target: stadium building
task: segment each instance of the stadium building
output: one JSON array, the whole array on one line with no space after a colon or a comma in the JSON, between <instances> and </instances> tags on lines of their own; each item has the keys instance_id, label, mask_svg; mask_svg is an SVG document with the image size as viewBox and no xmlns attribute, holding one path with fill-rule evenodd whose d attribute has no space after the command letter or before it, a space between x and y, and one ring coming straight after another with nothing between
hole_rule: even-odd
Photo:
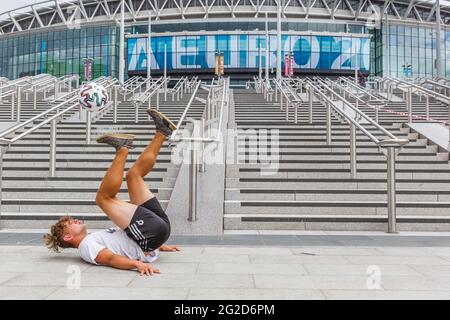
<instances>
[{"instance_id":1,"label":"stadium building","mask_svg":"<svg viewBox=\"0 0 450 320\"><path fill-rule=\"evenodd\" d=\"M121 24L124 20L124 78L134 75L146 75L149 21L151 16L151 71L157 75L163 72L165 61L168 74L210 75L214 68L216 51L223 53L225 72L234 79L248 79L265 69L267 59L270 73L274 73L277 65L277 13L281 10L281 64L283 69L286 54L293 56L295 74L351 75L356 67L367 75L382 75L424 77L437 75L436 65L440 65L440 75L450 77L450 9L443 7L438 11L434 1L404 0L282 0L279 7L277 0L124 0L124 16L122 21L121 0L96 0L46 1L0 14L0 75L9 79L44 73L60 76L68 74L83 74L85 58L93 58L93 78L104 75L120 77L121 61L120 46ZM441 64L436 58L437 34L440 34ZM436 22L440 15L440 28ZM267 38L269 43L266 51Z\"/></svg>"}]
</instances>

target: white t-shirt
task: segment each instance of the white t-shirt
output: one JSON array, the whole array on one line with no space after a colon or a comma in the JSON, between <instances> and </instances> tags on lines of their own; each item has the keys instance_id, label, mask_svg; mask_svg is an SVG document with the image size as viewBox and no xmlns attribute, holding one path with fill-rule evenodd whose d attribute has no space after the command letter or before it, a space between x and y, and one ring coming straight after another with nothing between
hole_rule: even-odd
<instances>
[{"instance_id":1,"label":"white t-shirt","mask_svg":"<svg viewBox=\"0 0 450 320\"><path fill-rule=\"evenodd\" d=\"M102 249L108 249L114 253L134 260L138 260L144 262L154 262L159 256L159 248L153 251L145 254L135 241L134 241L127 236L126 232L118 228L111 228L104 230L95 232L87 235L81 242L78 248L81 258L85 261L92 264L99 265L95 260Z\"/></svg>"}]
</instances>

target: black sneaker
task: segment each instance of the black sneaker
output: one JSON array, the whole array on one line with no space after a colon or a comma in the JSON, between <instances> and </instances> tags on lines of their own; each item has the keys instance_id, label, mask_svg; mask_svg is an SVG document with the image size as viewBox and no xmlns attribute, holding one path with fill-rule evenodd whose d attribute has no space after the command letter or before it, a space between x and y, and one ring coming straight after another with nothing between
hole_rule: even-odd
<instances>
[{"instance_id":1,"label":"black sneaker","mask_svg":"<svg viewBox=\"0 0 450 320\"><path fill-rule=\"evenodd\" d=\"M162 113L154 109L150 108L146 111L152 118L155 124L156 128L156 130L161 132L162 133L167 137L171 135L173 131L177 129L176 125L167 117Z\"/></svg>"},{"instance_id":2,"label":"black sneaker","mask_svg":"<svg viewBox=\"0 0 450 320\"><path fill-rule=\"evenodd\" d=\"M97 138L96 141L99 143L104 143L108 144L112 146L118 151L121 147L125 147L129 149L133 149L134 147L132 146L135 135L131 134L119 134L108 133Z\"/></svg>"}]
</instances>

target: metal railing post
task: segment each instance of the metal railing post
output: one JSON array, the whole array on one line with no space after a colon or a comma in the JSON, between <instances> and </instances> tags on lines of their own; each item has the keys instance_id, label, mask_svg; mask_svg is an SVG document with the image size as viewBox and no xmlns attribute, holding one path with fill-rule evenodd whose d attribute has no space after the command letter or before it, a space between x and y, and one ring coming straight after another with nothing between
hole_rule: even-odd
<instances>
[{"instance_id":1,"label":"metal railing post","mask_svg":"<svg viewBox=\"0 0 450 320\"><path fill-rule=\"evenodd\" d=\"M203 173L204 171L205 173L205 165L204 156L205 148L203 140L205 137L205 120L206 119L202 118L200 124L201 124L200 133L202 140L200 143L200 154L199 171Z\"/></svg>"},{"instance_id":2,"label":"metal railing post","mask_svg":"<svg viewBox=\"0 0 450 320\"><path fill-rule=\"evenodd\" d=\"M135 123L138 123L139 121L139 114L138 116L139 108L139 102L135 102Z\"/></svg>"},{"instance_id":3,"label":"metal railing post","mask_svg":"<svg viewBox=\"0 0 450 320\"><path fill-rule=\"evenodd\" d=\"M407 97L406 101L407 99L408 116L408 122L411 123L412 123L412 88L410 87L408 88Z\"/></svg>"},{"instance_id":4,"label":"metal railing post","mask_svg":"<svg viewBox=\"0 0 450 320\"><path fill-rule=\"evenodd\" d=\"M350 166L351 178L356 180L357 176L357 156L356 133L356 129L354 124L350 123Z\"/></svg>"},{"instance_id":5,"label":"metal railing post","mask_svg":"<svg viewBox=\"0 0 450 320\"><path fill-rule=\"evenodd\" d=\"M289 109L290 101L286 96L286 107L285 105L286 111L286 121L289 121Z\"/></svg>"},{"instance_id":6,"label":"metal railing post","mask_svg":"<svg viewBox=\"0 0 450 320\"><path fill-rule=\"evenodd\" d=\"M59 92L57 91L59 91L58 88L58 81L56 80L54 84L54 93L55 91L54 96L55 101L58 97Z\"/></svg>"},{"instance_id":7,"label":"metal railing post","mask_svg":"<svg viewBox=\"0 0 450 320\"><path fill-rule=\"evenodd\" d=\"M294 106L295 110L294 108L294 123L297 124L298 122L298 103L296 102Z\"/></svg>"},{"instance_id":8,"label":"metal railing post","mask_svg":"<svg viewBox=\"0 0 450 320\"><path fill-rule=\"evenodd\" d=\"M326 116L327 130L326 135L327 145L329 145L330 146L332 142L331 123L331 107L329 103L330 102L326 102Z\"/></svg>"},{"instance_id":9,"label":"metal railing post","mask_svg":"<svg viewBox=\"0 0 450 320\"><path fill-rule=\"evenodd\" d=\"M310 87L308 91L309 95L309 114L308 112L309 119L309 123L312 124L313 122L313 92L311 88Z\"/></svg>"},{"instance_id":10,"label":"metal railing post","mask_svg":"<svg viewBox=\"0 0 450 320\"><path fill-rule=\"evenodd\" d=\"M18 87L17 90L17 106L16 117L16 121L19 122L21 121L21 87Z\"/></svg>"},{"instance_id":11,"label":"metal railing post","mask_svg":"<svg viewBox=\"0 0 450 320\"><path fill-rule=\"evenodd\" d=\"M388 233L397 233L396 226L396 178L395 147L388 147L387 150L387 202L388 208Z\"/></svg>"},{"instance_id":12,"label":"metal railing post","mask_svg":"<svg viewBox=\"0 0 450 320\"><path fill-rule=\"evenodd\" d=\"M37 88L35 85L34 89L33 98L33 109L36 110L37 106Z\"/></svg>"},{"instance_id":13,"label":"metal railing post","mask_svg":"<svg viewBox=\"0 0 450 320\"><path fill-rule=\"evenodd\" d=\"M426 119L428 122L429 118L429 95L426 95Z\"/></svg>"},{"instance_id":14,"label":"metal railing post","mask_svg":"<svg viewBox=\"0 0 450 320\"><path fill-rule=\"evenodd\" d=\"M189 201L189 214L188 221L193 222L197 220L197 215L196 217L197 211L197 163L196 159L197 157L195 148L194 143L190 143L193 147L191 151L190 163L189 178L189 196L190 194Z\"/></svg>"},{"instance_id":15,"label":"metal railing post","mask_svg":"<svg viewBox=\"0 0 450 320\"><path fill-rule=\"evenodd\" d=\"M156 109L159 110L160 103L159 90L160 89L157 89L156 94Z\"/></svg>"},{"instance_id":16,"label":"metal railing post","mask_svg":"<svg viewBox=\"0 0 450 320\"><path fill-rule=\"evenodd\" d=\"M0 148L0 229L2 228L1 224L2 218L2 194L3 190L2 189L3 171L3 161L4 155L6 152L8 148L7 146L3 145L1 145Z\"/></svg>"},{"instance_id":17,"label":"metal railing post","mask_svg":"<svg viewBox=\"0 0 450 320\"><path fill-rule=\"evenodd\" d=\"M117 117L118 99L118 86L114 86L114 96L113 113L113 123L117 123Z\"/></svg>"},{"instance_id":18,"label":"metal railing post","mask_svg":"<svg viewBox=\"0 0 450 320\"><path fill-rule=\"evenodd\" d=\"M280 110L283 110L283 105L284 101L282 100L284 100L283 98L283 94L280 89Z\"/></svg>"},{"instance_id":19,"label":"metal railing post","mask_svg":"<svg viewBox=\"0 0 450 320\"><path fill-rule=\"evenodd\" d=\"M15 118L15 114L14 110L15 106L15 94L17 94L13 92L12 94L11 92L11 120L14 120Z\"/></svg>"},{"instance_id":20,"label":"metal railing post","mask_svg":"<svg viewBox=\"0 0 450 320\"><path fill-rule=\"evenodd\" d=\"M168 89L167 82L167 77L163 80L165 81L164 84L164 101L167 101L167 93Z\"/></svg>"},{"instance_id":21,"label":"metal railing post","mask_svg":"<svg viewBox=\"0 0 450 320\"><path fill-rule=\"evenodd\" d=\"M50 142L49 166L49 171L50 177L54 177L55 176L56 166L56 136L57 132L56 124L57 118L56 118L51 121Z\"/></svg>"},{"instance_id":22,"label":"metal railing post","mask_svg":"<svg viewBox=\"0 0 450 320\"><path fill-rule=\"evenodd\" d=\"M378 123L379 123L379 106L377 105L375 105L375 122Z\"/></svg>"},{"instance_id":23,"label":"metal railing post","mask_svg":"<svg viewBox=\"0 0 450 320\"><path fill-rule=\"evenodd\" d=\"M86 110L86 144L90 145L91 139L91 114L90 112Z\"/></svg>"}]
</instances>

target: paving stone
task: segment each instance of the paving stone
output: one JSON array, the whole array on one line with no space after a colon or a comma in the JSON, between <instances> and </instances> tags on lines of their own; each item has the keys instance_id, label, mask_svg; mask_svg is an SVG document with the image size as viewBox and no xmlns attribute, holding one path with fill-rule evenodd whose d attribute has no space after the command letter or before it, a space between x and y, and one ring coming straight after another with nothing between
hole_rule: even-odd
<instances>
[{"instance_id":1,"label":"paving stone","mask_svg":"<svg viewBox=\"0 0 450 320\"><path fill-rule=\"evenodd\" d=\"M327 289L356 290L367 289L367 276L308 276L264 275L254 275L256 288L290 289L316 290Z\"/></svg>"},{"instance_id":2,"label":"paving stone","mask_svg":"<svg viewBox=\"0 0 450 320\"><path fill-rule=\"evenodd\" d=\"M346 275L369 276L372 272L367 265L346 265L328 264L330 265L322 264L304 264L303 266L309 275L336 275L334 276ZM378 265L380 271L382 276L387 275L420 276L420 273L411 266L403 265Z\"/></svg>"},{"instance_id":3,"label":"paving stone","mask_svg":"<svg viewBox=\"0 0 450 320\"><path fill-rule=\"evenodd\" d=\"M26 287L41 286L52 286L65 287L69 284L72 286L77 286L77 281L74 277L75 273L69 273L65 274L61 273L23 273L1 285L6 286L22 286ZM80 277L80 287L126 287L134 278L138 276L138 273L125 273L115 274L112 276L108 273L82 273Z\"/></svg>"},{"instance_id":4,"label":"paving stone","mask_svg":"<svg viewBox=\"0 0 450 320\"><path fill-rule=\"evenodd\" d=\"M47 299L68 300L121 300L164 300L168 299L183 300L187 298L188 292L189 289L185 288L88 288L74 289L60 288L47 297Z\"/></svg>"},{"instance_id":5,"label":"paving stone","mask_svg":"<svg viewBox=\"0 0 450 320\"><path fill-rule=\"evenodd\" d=\"M39 300L43 299L47 297L58 289L58 287L45 286L43 287L12 287L0 286L0 296L2 300Z\"/></svg>"},{"instance_id":6,"label":"paving stone","mask_svg":"<svg viewBox=\"0 0 450 320\"><path fill-rule=\"evenodd\" d=\"M412 265L416 264L441 265L450 265L450 260L445 260L444 258L436 257L422 257L400 256L347 256L346 258L352 263L356 264L375 265L385 265L389 264L398 265Z\"/></svg>"},{"instance_id":7,"label":"paving stone","mask_svg":"<svg viewBox=\"0 0 450 320\"><path fill-rule=\"evenodd\" d=\"M223 263L201 263L198 270L198 274L287 274L300 275L307 274L303 266L299 264L285 264L263 263L237 264Z\"/></svg>"},{"instance_id":8,"label":"paving stone","mask_svg":"<svg viewBox=\"0 0 450 320\"><path fill-rule=\"evenodd\" d=\"M170 274L165 275L158 275L150 277L138 277L131 282L129 286L143 288L141 287L164 288L254 288L254 284L252 276L248 275L215 275L205 274L201 275L197 274L193 275L187 274L182 275Z\"/></svg>"}]
</instances>

